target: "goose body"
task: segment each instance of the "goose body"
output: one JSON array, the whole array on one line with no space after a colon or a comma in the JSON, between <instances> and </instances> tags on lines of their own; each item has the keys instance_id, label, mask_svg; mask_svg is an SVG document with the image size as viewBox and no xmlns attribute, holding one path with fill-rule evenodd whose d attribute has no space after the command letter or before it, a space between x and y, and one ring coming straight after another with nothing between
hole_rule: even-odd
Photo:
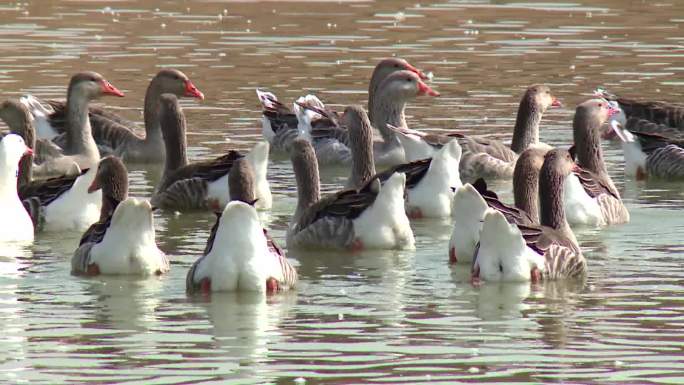
<instances>
[{"instance_id":1,"label":"goose body","mask_svg":"<svg viewBox=\"0 0 684 385\"><path fill-rule=\"evenodd\" d=\"M146 200L139 200L135 198L127 198L117 206L112 216L92 227L84 236L72 259L72 273L88 275L135 275L146 276L165 273L169 270L169 262L166 256L156 245L151 204Z\"/></svg>"},{"instance_id":2,"label":"goose body","mask_svg":"<svg viewBox=\"0 0 684 385\"><path fill-rule=\"evenodd\" d=\"M256 209L247 203L240 201L230 201L218 218L208 242L204 255L193 264L187 275L186 288L188 292L245 291L263 293L271 293L292 288L297 283L297 273L286 258L284 252L267 236L260 223Z\"/></svg>"},{"instance_id":3,"label":"goose body","mask_svg":"<svg viewBox=\"0 0 684 385\"><path fill-rule=\"evenodd\" d=\"M565 210L568 222L572 225L602 226L629 222L630 216L622 201L619 193L607 172L603 159L600 141L600 131L603 124L607 122L609 118L618 112L609 102L603 99L591 99L581 104L577 107L573 123L573 132L578 166L567 177L564 186L564 198Z\"/></svg>"},{"instance_id":4,"label":"goose body","mask_svg":"<svg viewBox=\"0 0 684 385\"><path fill-rule=\"evenodd\" d=\"M574 165L569 153L563 150L553 150L546 154L539 178L540 210L541 226L532 224L523 224L510 218L502 211L490 208L485 213L480 236L480 243L474 259L472 271L473 278L488 281L530 281L534 282L582 277L586 272L586 263L578 244L566 220L563 205L563 184Z\"/></svg>"},{"instance_id":5,"label":"goose body","mask_svg":"<svg viewBox=\"0 0 684 385\"><path fill-rule=\"evenodd\" d=\"M178 210L211 209L218 212L229 202L229 191L228 174L234 162L244 156L238 152L230 150L226 155L207 161L188 163L186 152L185 118L175 95L165 94L160 97L160 111L162 130L166 148L166 161L161 182L152 198L152 204L157 207ZM261 209L269 209L273 203L267 176L267 171L270 145L266 142L261 142L254 145L252 149L245 157L252 165L256 180L254 184L257 201L256 206Z\"/></svg>"},{"instance_id":6,"label":"goose body","mask_svg":"<svg viewBox=\"0 0 684 385\"><path fill-rule=\"evenodd\" d=\"M293 147L292 160L298 187L298 206L288 230L287 239L288 248L320 248L353 250L368 249L401 249L414 247L414 236L404 209L404 194L406 175L395 172L380 188L374 179L360 189L346 189L320 199L318 168L313 149L308 141L296 140Z\"/></svg>"},{"instance_id":7,"label":"goose body","mask_svg":"<svg viewBox=\"0 0 684 385\"><path fill-rule=\"evenodd\" d=\"M25 153L32 153L19 135L13 134L8 134L1 139L0 144L0 210L2 213L2 219L0 219L0 242L31 242L34 238L34 227L30 217L17 194L17 183L18 165L21 158Z\"/></svg>"},{"instance_id":8,"label":"goose body","mask_svg":"<svg viewBox=\"0 0 684 385\"><path fill-rule=\"evenodd\" d=\"M519 153L532 146L543 147L549 147L539 141L539 124L543 115L547 108L560 106L560 102L551 95L548 87L541 85L535 85L528 88L522 98L520 103L512 142L510 147L497 140L468 136L456 133L446 135L426 133L402 127L391 127L396 133L404 149L406 160L410 161L430 157L440 148L450 141L458 140L463 150L463 155L460 162L460 172L463 179L469 181L473 181L478 178L508 178L512 177L515 164Z\"/></svg>"},{"instance_id":9,"label":"goose body","mask_svg":"<svg viewBox=\"0 0 684 385\"><path fill-rule=\"evenodd\" d=\"M99 219L102 195L98 192L91 194L87 191L95 178L97 168L86 169L81 175L60 177L33 182L20 188L19 193L22 200L31 199L36 199L39 204L38 218L33 218L36 222L41 224L40 229L46 231L83 231Z\"/></svg>"}]
</instances>

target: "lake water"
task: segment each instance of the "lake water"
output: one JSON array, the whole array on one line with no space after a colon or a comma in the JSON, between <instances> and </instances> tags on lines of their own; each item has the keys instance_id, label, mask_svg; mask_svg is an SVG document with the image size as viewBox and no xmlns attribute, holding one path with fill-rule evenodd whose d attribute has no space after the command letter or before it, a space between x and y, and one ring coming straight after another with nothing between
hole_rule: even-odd
<instances>
[{"instance_id":1,"label":"lake water","mask_svg":"<svg viewBox=\"0 0 684 385\"><path fill-rule=\"evenodd\" d=\"M187 269L203 250L214 217L210 214L156 214L157 240L173 261L170 274L156 279L71 277L69 260L81 234L40 234L34 245L19 256L7 250L0 262L0 384L110 383L143 384L217 383L340 384L445 383L684 384L684 249L683 184L625 180L619 146L605 144L609 170L620 188L633 218L630 224L602 229L576 229L589 264L586 282L541 284L470 284L466 265L450 268L447 263L448 222L420 221L413 223L417 241L416 252L376 252L357 255L292 253L302 279L297 291L268 298L223 294L204 299L186 297L184 283ZM253 89L266 87L288 103L305 92L313 92L335 107L365 102L368 77L377 60L394 54L435 75L432 86L443 94L441 98L418 98L407 110L411 127L432 130L454 130L510 139L519 97L529 84L545 82L565 105L544 115L541 137L547 144L568 146L574 108L599 84L618 94L646 99L682 101L684 3L676 1L578 0L572 3L496 0L430 1L234 2L135 1L37 1L0 4L0 91L5 99L30 92L42 97L64 97L69 75L78 70L97 70L128 96L104 101L127 117L141 122L142 98L150 78L163 66L179 67L206 94L206 101L182 100L189 123L190 159L204 159L234 148L246 149L260 138L260 107ZM282 155L272 160L269 170L275 205L265 218L272 233L281 241L296 200L290 164ZM132 195L148 197L152 191L158 170L131 167ZM346 174L345 170L326 170L324 189L335 189ZM501 183L496 190L507 193L511 186Z\"/></svg>"}]
</instances>

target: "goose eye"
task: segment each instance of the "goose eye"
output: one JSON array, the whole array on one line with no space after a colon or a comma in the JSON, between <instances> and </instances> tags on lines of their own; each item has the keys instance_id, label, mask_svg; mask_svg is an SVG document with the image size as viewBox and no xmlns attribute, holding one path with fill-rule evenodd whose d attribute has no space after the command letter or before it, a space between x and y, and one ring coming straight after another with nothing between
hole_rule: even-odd
<instances>
[{"instance_id":1,"label":"goose eye","mask_svg":"<svg viewBox=\"0 0 684 385\"><path fill-rule=\"evenodd\" d=\"M604 107L603 106L603 103L599 103L598 106L600 108Z\"/></svg>"}]
</instances>

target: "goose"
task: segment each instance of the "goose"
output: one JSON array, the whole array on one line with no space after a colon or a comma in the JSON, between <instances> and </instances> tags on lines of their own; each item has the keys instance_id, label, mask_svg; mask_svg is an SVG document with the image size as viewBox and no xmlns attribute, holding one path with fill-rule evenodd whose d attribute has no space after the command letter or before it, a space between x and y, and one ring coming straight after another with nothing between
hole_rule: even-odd
<instances>
[{"instance_id":1,"label":"goose","mask_svg":"<svg viewBox=\"0 0 684 385\"><path fill-rule=\"evenodd\" d=\"M459 144L455 141L442 148L434 157L392 167L381 173L375 174L373 151L372 129L368 117L361 106L348 106L343 115L342 122L348 131L348 140L352 155L352 170L346 187L360 189L374 177L385 183L395 172L407 174L405 208L409 218L438 217L449 217L451 213L451 203L455 189L461 186L458 170L458 164L461 152Z\"/></svg>"},{"instance_id":2,"label":"goose","mask_svg":"<svg viewBox=\"0 0 684 385\"><path fill-rule=\"evenodd\" d=\"M21 163L22 169L18 171L20 176L25 182L17 187L19 196L24 202L37 230L53 232L58 231L83 231L98 220L101 207L101 192L89 193L88 189L95 178L97 171L97 167L86 169L75 175L69 175L42 180L30 181L32 162L28 161Z\"/></svg>"},{"instance_id":3,"label":"goose","mask_svg":"<svg viewBox=\"0 0 684 385\"><path fill-rule=\"evenodd\" d=\"M321 101L311 94L301 98L295 103L294 113L278 101L272 93L257 92L264 107L264 116L263 120L264 136L279 149L287 151L295 138L302 137L311 140L314 144L320 164L351 164L351 154L346 141L346 132L337 125L337 114L327 110ZM372 105L373 111L368 114L374 116L373 125L381 132L381 139L374 141L374 153L376 164L389 166L404 163L403 151L393 132L388 128L387 124L407 127L404 115L405 104L417 96L439 96L439 94L422 81L420 76L411 71L402 70L393 72L386 76L374 92Z\"/></svg>"},{"instance_id":4,"label":"goose","mask_svg":"<svg viewBox=\"0 0 684 385\"><path fill-rule=\"evenodd\" d=\"M563 183L574 167L574 163L568 150L554 149L547 153L540 173L539 188L541 226L510 223L502 212L488 208L484 216L480 238L480 243L472 267L472 277L474 281L483 280L493 282L523 282L528 281L535 282L579 278L585 276L587 267L585 259L575 237L566 220L563 207Z\"/></svg>"},{"instance_id":5,"label":"goose","mask_svg":"<svg viewBox=\"0 0 684 385\"><path fill-rule=\"evenodd\" d=\"M32 220L22 203L17 193L17 181L18 169L20 160L23 156L32 154L32 150L28 147L20 136L15 134L6 134L0 141L0 210L3 214L0 220L0 242L31 242L34 238L34 228Z\"/></svg>"},{"instance_id":6,"label":"goose","mask_svg":"<svg viewBox=\"0 0 684 385\"><path fill-rule=\"evenodd\" d=\"M658 101L640 101L616 96L603 88L599 87L594 92L595 96L615 103L615 107L619 112L611 119L616 121L625 128L628 120L634 120L638 121L645 120L654 124L653 125L635 124L629 128L634 131L644 128L651 133L664 134L668 136L673 135L681 135L684 130L684 105L674 103ZM602 132L603 139L614 139L616 133L608 124Z\"/></svg>"},{"instance_id":7,"label":"goose","mask_svg":"<svg viewBox=\"0 0 684 385\"><path fill-rule=\"evenodd\" d=\"M92 72L80 72L72 76L68 87L64 135L60 137L59 145L63 150L64 155L78 165L81 170L97 166L100 159L100 153L92 134L92 130L88 112L88 103L106 94L121 97L125 95L112 85L98 73ZM41 117L39 114L34 114L39 136L41 136L40 129L41 125L40 121ZM29 111L34 111L29 105Z\"/></svg>"},{"instance_id":8,"label":"goose","mask_svg":"<svg viewBox=\"0 0 684 385\"><path fill-rule=\"evenodd\" d=\"M449 260L451 264L459 262L472 262L479 241L484 217L488 208L492 208L503 213L509 221L522 224L539 224L538 191L539 175L547 149L531 147L522 152L516 163L513 176L514 207L500 201L495 193L488 190L485 180L480 178L472 184L467 183L457 189L452 202L452 216L455 220L449 244Z\"/></svg>"},{"instance_id":9,"label":"goose","mask_svg":"<svg viewBox=\"0 0 684 385\"><path fill-rule=\"evenodd\" d=\"M354 251L365 249L413 249L415 242L408 218L404 210L404 188L406 181L406 175L395 172L380 188L374 179L360 189L347 189L326 196L321 199L318 166L315 153L311 144L306 139L298 139L293 142L291 157L297 183L297 207L287 232L287 248L297 248L340 249Z\"/></svg>"},{"instance_id":10,"label":"goose","mask_svg":"<svg viewBox=\"0 0 684 385\"><path fill-rule=\"evenodd\" d=\"M31 181L34 177L38 179L60 176L71 176L80 174L81 170L77 163L70 157L65 157L60 149L49 141L36 138L35 130L32 116L23 104L17 101L8 100L0 104L0 118L7 124L11 131L20 135L24 140L28 147L33 150L33 154L22 158L20 165L19 185L23 185Z\"/></svg>"},{"instance_id":11,"label":"goose","mask_svg":"<svg viewBox=\"0 0 684 385\"><path fill-rule=\"evenodd\" d=\"M465 180L474 180L480 177L489 178L507 178L512 176L515 163L520 153L530 146L547 148L549 147L539 141L539 125L543 115L549 107L561 107L559 100L552 96L549 87L542 85L529 86L520 101L512 141L510 147L497 140L467 136L458 133L448 134L432 134L397 126L390 126L403 146L407 162L430 157L445 144L456 138L463 149L463 154L460 165L461 177Z\"/></svg>"},{"instance_id":12,"label":"goose","mask_svg":"<svg viewBox=\"0 0 684 385\"><path fill-rule=\"evenodd\" d=\"M625 160L625 173L638 179L645 179L650 176L666 179L684 179L684 135L680 134L679 137L668 135L662 130L652 129L655 124L647 120L630 118L627 122L627 127L623 128L618 121L612 121L610 125L621 141Z\"/></svg>"},{"instance_id":13,"label":"goose","mask_svg":"<svg viewBox=\"0 0 684 385\"><path fill-rule=\"evenodd\" d=\"M564 185L564 204L568 222L572 225L602 226L629 222L630 216L622 201L619 193L608 173L603 158L603 154L600 142L600 131L603 124L611 117L619 112L604 99L590 99L577 106L573 122L573 136L578 168L571 173Z\"/></svg>"},{"instance_id":14,"label":"goose","mask_svg":"<svg viewBox=\"0 0 684 385\"><path fill-rule=\"evenodd\" d=\"M101 275L138 275L145 276L162 274L168 271L170 266L167 257L156 245L152 209L149 201L128 197L128 184L127 169L118 157L109 156L102 159L98 167L96 176L89 188L89 192L101 191L102 201L99 221L95 223L84 233L72 258L72 274L92 276Z\"/></svg>"},{"instance_id":15,"label":"goose","mask_svg":"<svg viewBox=\"0 0 684 385\"><path fill-rule=\"evenodd\" d=\"M192 97L203 100L204 96L183 72L175 69L168 68L160 70L149 84L145 97L144 110L145 136L141 137L135 133L137 126L115 114L104 109L93 107L89 109L94 141L108 153L112 153L131 163L160 163L164 161L165 151L159 120L159 100L162 94L171 93L179 97ZM33 108L39 122L39 127L50 127L46 131L53 130L60 132L64 131L64 118L66 107L63 102L50 102L54 111L45 118L45 112L39 108L42 104L31 98L25 98L25 103Z\"/></svg>"},{"instance_id":16,"label":"goose","mask_svg":"<svg viewBox=\"0 0 684 385\"><path fill-rule=\"evenodd\" d=\"M237 159L230 171L230 201L221 213L217 213L216 222L212 229L203 255L193 264L186 277L186 289L187 293L222 291L249 291L270 294L291 289L295 286L298 279L296 269L290 264L284 252L262 227L253 204L256 199L254 193L255 176L250 163L245 158Z\"/></svg>"},{"instance_id":17,"label":"goose","mask_svg":"<svg viewBox=\"0 0 684 385\"><path fill-rule=\"evenodd\" d=\"M219 212L229 201L228 173L234 162L243 157L239 152L231 150L225 155L208 161L188 163L186 152L185 118L176 96L171 94L165 94L160 97L160 111L161 123L167 154L162 179L151 200L153 206L164 209L183 210L204 209L208 208ZM265 141L256 144L245 157L252 165L255 171L256 178L255 189L257 200L256 207L260 209L269 209L273 203L269 184L266 178L268 162L269 144Z\"/></svg>"}]
</instances>

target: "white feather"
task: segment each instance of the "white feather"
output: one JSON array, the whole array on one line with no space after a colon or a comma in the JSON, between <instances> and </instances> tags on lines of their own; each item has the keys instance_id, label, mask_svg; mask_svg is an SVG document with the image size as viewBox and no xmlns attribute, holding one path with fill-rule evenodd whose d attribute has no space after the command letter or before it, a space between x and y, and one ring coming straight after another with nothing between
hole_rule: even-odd
<instances>
[{"instance_id":1,"label":"white feather","mask_svg":"<svg viewBox=\"0 0 684 385\"><path fill-rule=\"evenodd\" d=\"M21 137L15 134L7 134L0 142L0 211L2 214L0 217L0 241L5 242L9 241L28 242L34 240L34 228L30 217L19 199L17 192L17 185L18 165L19 161L27 149L27 147Z\"/></svg>"},{"instance_id":2,"label":"white feather","mask_svg":"<svg viewBox=\"0 0 684 385\"><path fill-rule=\"evenodd\" d=\"M411 249L415 247L414 236L404 209L404 187L406 179L406 174L394 173L382 187L374 203L353 221L356 238L362 242L364 248L373 249Z\"/></svg>"},{"instance_id":3,"label":"white feather","mask_svg":"<svg viewBox=\"0 0 684 385\"><path fill-rule=\"evenodd\" d=\"M581 225L598 226L604 224L603 214L597 200L588 195L577 176L572 172L566 179L564 184L563 199L564 210L569 224L574 225Z\"/></svg>"},{"instance_id":4,"label":"white feather","mask_svg":"<svg viewBox=\"0 0 684 385\"><path fill-rule=\"evenodd\" d=\"M454 225L451 237L449 243L449 252L452 253L452 248L458 262L472 262L477 244L480 239L480 232L482 228L482 221L488 207L486 202L471 184L465 184L458 189L454 197L452 207L452 216L454 219Z\"/></svg>"},{"instance_id":5,"label":"white feather","mask_svg":"<svg viewBox=\"0 0 684 385\"><path fill-rule=\"evenodd\" d=\"M50 140L59 135L56 129L50 124L49 117L54 111L51 107L43 105L40 100L31 95L25 95L20 98L20 102L26 106L33 118L34 126L36 130L37 137Z\"/></svg>"},{"instance_id":6,"label":"white feather","mask_svg":"<svg viewBox=\"0 0 684 385\"><path fill-rule=\"evenodd\" d=\"M120 275L151 275L159 271L163 272L168 269L168 263L164 254L156 245L152 211L149 201L129 198L119 204L112 217L112 221L101 242L93 246L90 252L90 262L97 265L101 274Z\"/></svg>"},{"instance_id":7,"label":"white feather","mask_svg":"<svg viewBox=\"0 0 684 385\"><path fill-rule=\"evenodd\" d=\"M92 193L88 193L88 189L95 177L97 172L97 167L93 166L86 173L78 177L70 189L52 202L45 209L45 221L44 230L49 231L63 231L67 230L82 231L86 230L90 225L99 219L102 195L101 190L96 191Z\"/></svg>"},{"instance_id":8,"label":"white feather","mask_svg":"<svg viewBox=\"0 0 684 385\"><path fill-rule=\"evenodd\" d=\"M502 213L492 209L488 209L485 215L480 238L480 247L474 265L479 268L479 277L484 280L498 282L503 281L508 282L529 281L531 277L531 270L535 267L541 272L545 270L544 257L528 247L518 227L508 223Z\"/></svg>"}]
</instances>

